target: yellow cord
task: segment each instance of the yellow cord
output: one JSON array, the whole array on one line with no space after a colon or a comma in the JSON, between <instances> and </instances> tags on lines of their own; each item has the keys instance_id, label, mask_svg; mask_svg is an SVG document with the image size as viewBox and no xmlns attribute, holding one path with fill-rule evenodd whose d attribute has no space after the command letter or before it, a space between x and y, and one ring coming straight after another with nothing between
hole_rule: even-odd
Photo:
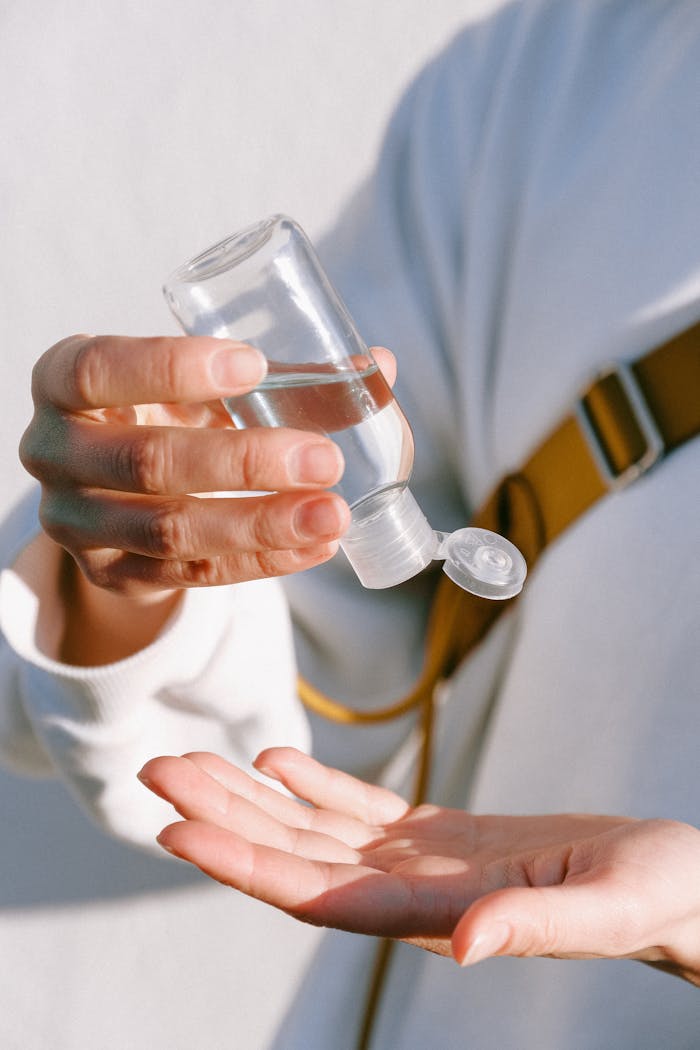
<instances>
[{"instance_id":1,"label":"yellow cord","mask_svg":"<svg viewBox=\"0 0 700 1050\"><path fill-rule=\"evenodd\" d=\"M359 711L322 693L301 677L298 682L299 695L305 706L321 717L340 724L363 725L388 721L420 708L420 748L411 803L416 806L425 800L430 778L435 707L434 699L436 686L452 672L465 653L486 631L498 613L487 611L493 603L479 602L458 589L443 576L436 593L428 628L424 666L416 685L406 697L378 710ZM387 978L394 940L382 938L379 942L356 1050L368 1050L383 989ZM479 611L476 619L468 615L470 607Z\"/></svg>"},{"instance_id":2,"label":"yellow cord","mask_svg":"<svg viewBox=\"0 0 700 1050\"><path fill-rule=\"evenodd\" d=\"M461 590L443 575L437 588L427 632L426 651L423 668L418 680L410 693L403 698L381 709L360 711L325 695L300 676L298 683L299 696L306 707L323 718L337 723L358 725L384 722L401 716L423 704L433 693L438 682L449 676L473 643L479 639L497 616L500 603L486 602Z\"/></svg>"}]
</instances>

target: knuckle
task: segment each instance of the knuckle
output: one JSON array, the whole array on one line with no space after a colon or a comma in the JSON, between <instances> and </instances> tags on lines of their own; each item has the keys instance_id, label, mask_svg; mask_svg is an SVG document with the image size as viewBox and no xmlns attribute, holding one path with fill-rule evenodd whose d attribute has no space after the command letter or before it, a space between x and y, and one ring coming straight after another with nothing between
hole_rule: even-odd
<instances>
[{"instance_id":1,"label":"knuckle","mask_svg":"<svg viewBox=\"0 0 700 1050\"><path fill-rule=\"evenodd\" d=\"M129 444L122 445L115 450L117 477L126 481L136 491L148 494L157 494L166 490L171 464L165 444L155 433L144 430L144 432L135 436Z\"/></svg>"},{"instance_id":2,"label":"knuckle","mask_svg":"<svg viewBox=\"0 0 700 1050\"><path fill-rule=\"evenodd\" d=\"M25 430L20 440L18 452L21 463L28 473L39 479L49 475L55 475L60 453L66 442L65 428L59 416L43 411L36 413Z\"/></svg>"},{"instance_id":3,"label":"knuckle","mask_svg":"<svg viewBox=\"0 0 700 1050\"><path fill-rule=\"evenodd\" d=\"M122 553L118 551L101 551L99 555L93 555L89 552L85 551L72 555L81 573L89 583L96 587L122 597L131 597L134 592L134 581L129 571L125 569Z\"/></svg>"},{"instance_id":4,"label":"knuckle","mask_svg":"<svg viewBox=\"0 0 700 1050\"><path fill-rule=\"evenodd\" d=\"M94 553L94 561L92 552L80 552L76 559L84 575L94 585L121 597L130 598L139 597L155 591L162 591L173 586L167 563L118 549L103 549Z\"/></svg>"},{"instance_id":5,"label":"knuckle","mask_svg":"<svg viewBox=\"0 0 700 1050\"><path fill-rule=\"evenodd\" d=\"M44 463L44 457L41 443L38 439L37 429L33 421L24 432L20 440L18 452L20 461L25 470L31 475L38 478L42 474L42 470Z\"/></svg>"},{"instance_id":6,"label":"knuckle","mask_svg":"<svg viewBox=\"0 0 700 1050\"><path fill-rule=\"evenodd\" d=\"M73 555L75 561L81 573L92 585L105 590L120 591L120 587L115 584L115 579L111 569L111 564L92 559L88 553L83 553L80 555Z\"/></svg>"},{"instance_id":7,"label":"knuckle","mask_svg":"<svg viewBox=\"0 0 700 1050\"><path fill-rule=\"evenodd\" d=\"M234 440L232 445L235 467L235 474L240 478L243 489L255 491L286 487L290 480L290 475L284 443L284 438L280 430L258 428L253 430L233 432Z\"/></svg>"},{"instance_id":8,"label":"knuckle","mask_svg":"<svg viewBox=\"0 0 700 1050\"><path fill-rule=\"evenodd\" d=\"M216 586L230 581L224 577L219 560L215 558L206 558L187 561L182 566L182 576L184 584L189 587L203 587Z\"/></svg>"},{"instance_id":9,"label":"knuckle","mask_svg":"<svg viewBox=\"0 0 700 1050\"><path fill-rule=\"evenodd\" d=\"M51 491L43 490L38 512L39 523L43 531L54 541L67 549L71 539L74 535L73 518L63 499Z\"/></svg>"},{"instance_id":10,"label":"knuckle","mask_svg":"<svg viewBox=\"0 0 700 1050\"><path fill-rule=\"evenodd\" d=\"M188 514L181 501L171 500L162 503L150 513L145 525L145 548L150 555L168 560L180 559L185 555L191 540L191 527L188 521Z\"/></svg>"},{"instance_id":11,"label":"knuckle","mask_svg":"<svg viewBox=\"0 0 700 1050\"><path fill-rule=\"evenodd\" d=\"M282 545L276 529L275 517L268 503L263 501L254 511L249 523L253 543L262 550L279 549Z\"/></svg>"},{"instance_id":12,"label":"knuckle","mask_svg":"<svg viewBox=\"0 0 700 1050\"><path fill-rule=\"evenodd\" d=\"M71 529L63 522L49 515L40 514L39 519L43 532L52 540L57 544L65 549L70 549L71 541L73 537Z\"/></svg>"},{"instance_id":13,"label":"knuckle","mask_svg":"<svg viewBox=\"0 0 700 1050\"><path fill-rule=\"evenodd\" d=\"M247 490L254 490L260 487L261 467L261 459L257 442L250 439L249 435L245 435L245 439L238 444L237 464L243 488Z\"/></svg>"},{"instance_id":14,"label":"knuckle","mask_svg":"<svg viewBox=\"0 0 700 1050\"><path fill-rule=\"evenodd\" d=\"M335 552L335 546L331 544L310 548L279 550L259 550L254 553L256 566L255 575L263 577L277 577L302 571L328 560Z\"/></svg>"},{"instance_id":15,"label":"knuckle","mask_svg":"<svg viewBox=\"0 0 700 1050\"><path fill-rule=\"evenodd\" d=\"M280 553L281 552L261 550L254 552L254 575L261 578L276 577L284 574L290 570L284 568L282 563L284 560Z\"/></svg>"},{"instance_id":16,"label":"knuckle","mask_svg":"<svg viewBox=\"0 0 700 1050\"><path fill-rule=\"evenodd\" d=\"M240 552L234 556L184 560L176 564L177 578L174 582L177 586L192 587L208 587L282 576L304 569L328 558L333 551L324 549L316 551L299 551L261 550L249 552Z\"/></svg>"},{"instance_id":17,"label":"knuckle","mask_svg":"<svg viewBox=\"0 0 700 1050\"><path fill-rule=\"evenodd\" d=\"M178 395L186 385L186 359L182 352L181 344L166 337L155 337L150 341L151 351L149 358L153 372L152 378L159 385L172 392L173 396Z\"/></svg>"},{"instance_id":18,"label":"knuckle","mask_svg":"<svg viewBox=\"0 0 700 1050\"><path fill-rule=\"evenodd\" d=\"M253 551L251 552L240 552L232 557L222 558L220 563L217 567L218 575L221 582L243 582L256 580L282 575L278 563L281 552L267 551Z\"/></svg>"}]
</instances>

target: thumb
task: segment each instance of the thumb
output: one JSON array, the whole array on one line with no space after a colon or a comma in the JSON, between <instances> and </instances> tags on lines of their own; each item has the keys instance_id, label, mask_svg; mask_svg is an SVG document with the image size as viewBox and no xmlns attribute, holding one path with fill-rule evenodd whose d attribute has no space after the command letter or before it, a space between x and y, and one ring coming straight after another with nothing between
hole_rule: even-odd
<instances>
[{"instance_id":1,"label":"thumb","mask_svg":"<svg viewBox=\"0 0 700 1050\"><path fill-rule=\"evenodd\" d=\"M496 891L476 901L460 919L452 935L452 948L455 959L462 965L471 965L493 955L571 957L615 956L624 953L634 928L629 912L631 903L604 891L602 885L583 884L542 887L517 887Z\"/></svg>"}]
</instances>

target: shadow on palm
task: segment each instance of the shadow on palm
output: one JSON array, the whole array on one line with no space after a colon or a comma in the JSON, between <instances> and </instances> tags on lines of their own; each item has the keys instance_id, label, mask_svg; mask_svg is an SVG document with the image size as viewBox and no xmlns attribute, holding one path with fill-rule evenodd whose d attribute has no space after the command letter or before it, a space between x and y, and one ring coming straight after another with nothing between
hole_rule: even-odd
<instances>
[{"instance_id":1,"label":"shadow on palm","mask_svg":"<svg viewBox=\"0 0 700 1050\"><path fill-rule=\"evenodd\" d=\"M172 803L185 820L165 828L158 840L166 849L196 865L214 879L264 901L308 923L354 932L407 940L441 954L451 955L450 938L459 919L474 901L495 890L515 886L556 886L586 870L586 850L570 846L619 825L619 818L566 815L543 817L474 816L459 810L426 805L414 809L391 791L367 784L290 749L272 749L258 757L256 768L284 785L297 798L291 798L254 779L213 754L153 759L140 774L147 787Z\"/></svg>"}]
</instances>

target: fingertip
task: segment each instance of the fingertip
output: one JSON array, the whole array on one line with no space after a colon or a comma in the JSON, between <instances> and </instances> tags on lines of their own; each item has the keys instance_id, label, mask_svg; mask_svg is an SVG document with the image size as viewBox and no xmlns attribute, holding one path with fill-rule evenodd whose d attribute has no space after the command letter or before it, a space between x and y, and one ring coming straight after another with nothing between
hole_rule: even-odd
<instances>
[{"instance_id":1,"label":"fingertip","mask_svg":"<svg viewBox=\"0 0 700 1050\"><path fill-rule=\"evenodd\" d=\"M289 449L285 458L288 474L291 482L301 485L312 485L329 486L335 484L344 473L345 463L342 451L336 443L325 438L321 439L315 436L313 438L294 445Z\"/></svg>"},{"instance_id":2,"label":"fingertip","mask_svg":"<svg viewBox=\"0 0 700 1050\"><path fill-rule=\"evenodd\" d=\"M149 760L137 773L136 775L139 780L147 786L151 785L150 784L150 770L151 764L153 760Z\"/></svg>"},{"instance_id":3,"label":"fingertip","mask_svg":"<svg viewBox=\"0 0 700 1050\"><path fill-rule=\"evenodd\" d=\"M397 363L396 358L393 352L387 348L382 346L372 346L370 350L379 368L388 384L392 387L395 383L397 374Z\"/></svg>"},{"instance_id":4,"label":"fingertip","mask_svg":"<svg viewBox=\"0 0 700 1050\"><path fill-rule=\"evenodd\" d=\"M280 774L274 766L274 756L277 749L272 748L261 752L253 762L253 766L258 772L271 779L276 781L280 781Z\"/></svg>"},{"instance_id":5,"label":"fingertip","mask_svg":"<svg viewBox=\"0 0 700 1050\"><path fill-rule=\"evenodd\" d=\"M164 799L165 797L156 785L155 781L159 769L166 756L161 756L148 760L136 775L137 779L146 787L155 794Z\"/></svg>"},{"instance_id":6,"label":"fingertip","mask_svg":"<svg viewBox=\"0 0 700 1050\"><path fill-rule=\"evenodd\" d=\"M253 765L260 773L277 781L281 781L283 771L282 767L302 754L301 752L294 748L286 746L278 746L265 749L254 760Z\"/></svg>"},{"instance_id":7,"label":"fingertip","mask_svg":"<svg viewBox=\"0 0 700 1050\"><path fill-rule=\"evenodd\" d=\"M302 543L324 544L330 546L337 543L340 536L344 534L350 524L350 511L346 502L335 493L326 492L321 495L315 496L300 503L294 513L293 526L296 535Z\"/></svg>"},{"instance_id":8,"label":"fingertip","mask_svg":"<svg viewBox=\"0 0 700 1050\"><path fill-rule=\"evenodd\" d=\"M452 933L451 940L451 944L452 954L454 958L460 965L464 965L463 960L467 953L470 945L477 935L478 931L475 926L475 922L472 914L473 908L473 904L461 917L458 921Z\"/></svg>"},{"instance_id":9,"label":"fingertip","mask_svg":"<svg viewBox=\"0 0 700 1050\"><path fill-rule=\"evenodd\" d=\"M460 931L463 919L453 933L452 942L453 955L459 964L464 967L473 965L495 955L501 954L510 940L512 932L508 924L501 922L495 922L480 928L463 927Z\"/></svg>"},{"instance_id":10,"label":"fingertip","mask_svg":"<svg viewBox=\"0 0 700 1050\"><path fill-rule=\"evenodd\" d=\"M275 781L279 781L280 777L274 769L262 763L254 763L254 766L258 772Z\"/></svg>"},{"instance_id":11,"label":"fingertip","mask_svg":"<svg viewBox=\"0 0 700 1050\"><path fill-rule=\"evenodd\" d=\"M179 822L166 826L156 837L156 841L163 850L180 859L186 859L178 849L173 839L173 833L175 829L181 826L183 822Z\"/></svg>"},{"instance_id":12,"label":"fingertip","mask_svg":"<svg viewBox=\"0 0 700 1050\"><path fill-rule=\"evenodd\" d=\"M279 762L286 759L293 760L299 757L307 757L300 749L287 745L272 746L262 750L256 758L256 762L264 756L268 756L272 760Z\"/></svg>"},{"instance_id":13,"label":"fingertip","mask_svg":"<svg viewBox=\"0 0 700 1050\"><path fill-rule=\"evenodd\" d=\"M233 395L249 390L262 381L267 371L267 361L264 355L256 348L247 344L228 341L224 341L216 349L209 360L209 370L211 379L218 390L223 394Z\"/></svg>"}]
</instances>

